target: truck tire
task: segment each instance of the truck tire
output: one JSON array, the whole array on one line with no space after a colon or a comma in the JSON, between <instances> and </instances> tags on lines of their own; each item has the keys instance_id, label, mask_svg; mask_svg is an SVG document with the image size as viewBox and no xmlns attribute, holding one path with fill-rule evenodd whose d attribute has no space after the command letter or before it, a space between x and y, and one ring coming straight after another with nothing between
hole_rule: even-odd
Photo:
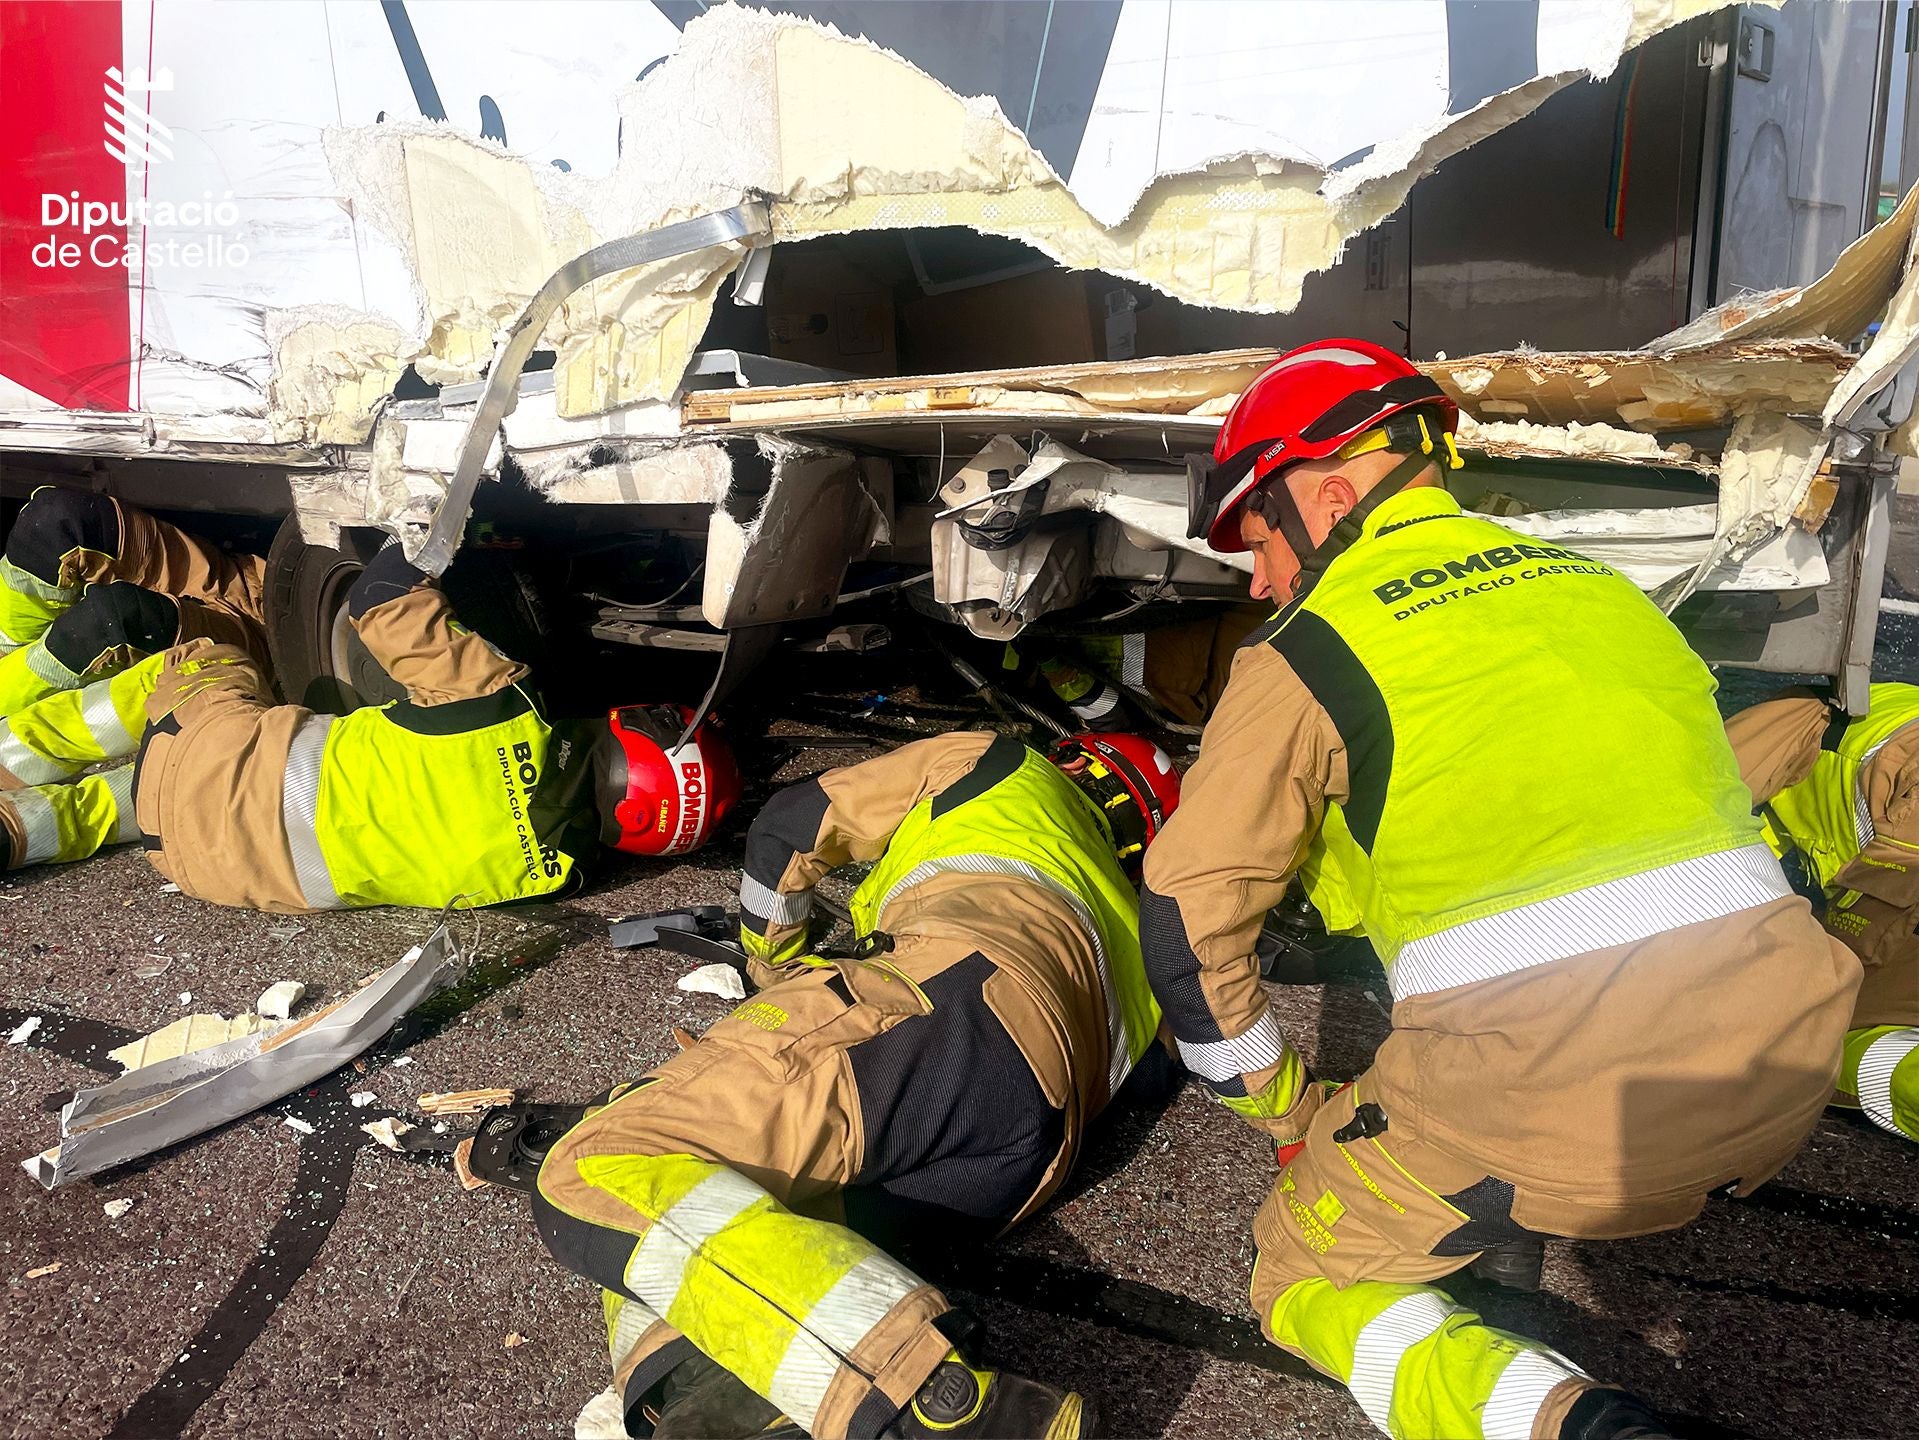
<instances>
[{"instance_id":1,"label":"truck tire","mask_svg":"<svg viewBox=\"0 0 1919 1440\"><path fill-rule=\"evenodd\" d=\"M288 516L277 533L268 555L265 618L276 676L283 698L322 713L344 714L360 706L404 698L405 692L369 653L347 620L346 599L350 586L387 538L378 531L341 529L338 547L311 544L303 539L296 516Z\"/></svg>"}]
</instances>

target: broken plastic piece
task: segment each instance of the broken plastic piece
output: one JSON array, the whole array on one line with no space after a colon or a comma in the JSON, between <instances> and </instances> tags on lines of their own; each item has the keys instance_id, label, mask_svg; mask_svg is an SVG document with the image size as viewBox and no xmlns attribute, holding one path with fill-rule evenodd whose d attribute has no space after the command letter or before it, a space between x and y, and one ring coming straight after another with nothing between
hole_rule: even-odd
<instances>
[{"instance_id":1,"label":"broken plastic piece","mask_svg":"<svg viewBox=\"0 0 1919 1440\"><path fill-rule=\"evenodd\" d=\"M23 1045L42 1026L42 1017L35 1015L29 1017L18 1025L8 1036L8 1045Z\"/></svg>"},{"instance_id":2,"label":"broken plastic piece","mask_svg":"<svg viewBox=\"0 0 1919 1440\"><path fill-rule=\"evenodd\" d=\"M680 991L710 994L733 1000L743 1000L746 995L744 983L739 971L732 965L723 961L705 965L678 978L676 985Z\"/></svg>"},{"instance_id":3,"label":"broken plastic piece","mask_svg":"<svg viewBox=\"0 0 1919 1440\"><path fill-rule=\"evenodd\" d=\"M62 1269L63 1262L56 1261L49 1264L31 1269L25 1273L25 1278L31 1280L55 1273Z\"/></svg>"},{"instance_id":4,"label":"broken plastic piece","mask_svg":"<svg viewBox=\"0 0 1919 1440\"><path fill-rule=\"evenodd\" d=\"M693 934L720 930L726 925L727 913L723 906L705 905L625 917L609 923L609 942L616 948L630 948L659 943L662 931L675 931Z\"/></svg>"},{"instance_id":5,"label":"broken plastic piece","mask_svg":"<svg viewBox=\"0 0 1919 1440\"><path fill-rule=\"evenodd\" d=\"M285 980L271 985L260 995L255 1008L259 1015L268 1019L287 1020L306 992L306 987L301 981Z\"/></svg>"},{"instance_id":6,"label":"broken plastic piece","mask_svg":"<svg viewBox=\"0 0 1919 1440\"><path fill-rule=\"evenodd\" d=\"M359 1091L352 1093L349 1097L350 1104L355 1108L362 1108L373 1103L377 1100L377 1095L371 1091Z\"/></svg>"},{"instance_id":7,"label":"broken plastic piece","mask_svg":"<svg viewBox=\"0 0 1919 1440\"><path fill-rule=\"evenodd\" d=\"M367 1049L408 1011L453 979L460 959L457 944L443 922L432 935L365 988L292 1024L250 1035L133 1071L108 1084L78 1093L62 1112L62 1144L26 1164L39 1182L48 1189L90 1175L201 1133L279 1099L327 1075Z\"/></svg>"},{"instance_id":8,"label":"broken plastic piece","mask_svg":"<svg viewBox=\"0 0 1919 1440\"><path fill-rule=\"evenodd\" d=\"M120 1198L106 1202L103 1206L103 1210L108 1218L117 1220L125 1216L133 1207L136 1201L132 1198Z\"/></svg>"},{"instance_id":9,"label":"broken plastic piece","mask_svg":"<svg viewBox=\"0 0 1919 1440\"><path fill-rule=\"evenodd\" d=\"M311 1123L297 1117L289 1115L283 1117L283 1124L288 1127L303 1135L310 1135L315 1133L315 1128Z\"/></svg>"}]
</instances>

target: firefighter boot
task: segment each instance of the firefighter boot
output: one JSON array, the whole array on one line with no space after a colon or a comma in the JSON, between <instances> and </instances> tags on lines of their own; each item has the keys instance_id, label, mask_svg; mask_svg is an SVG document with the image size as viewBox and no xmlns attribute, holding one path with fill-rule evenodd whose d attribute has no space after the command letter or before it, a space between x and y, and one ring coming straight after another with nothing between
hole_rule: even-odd
<instances>
[{"instance_id":1,"label":"firefighter boot","mask_svg":"<svg viewBox=\"0 0 1919 1440\"><path fill-rule=\"evenodd\" d=\"M1536 1236L1527 1236L1486 1249L1471 1262L1469 1269L1474 1276L1517 1291L1536 1292L1541 1289L1544 1251L1543 1239Z\"/></svg>"},{"instance_id":2,"label":"firefighter boot","mask_svg":"<svg viewBox=\"0 0 1919 1440\"><path fill-rule=\"evenodd\" d=\"M997 1371L972 1369L954 1352L949 1352L905 1409L880 1433L891 1440L933 1440L934 1436L957 1440L1077 1440L1092 1434L1092 1411L1079 1394L1060 1390L1026 1378Z\"/></svg>"},{"instance_id":3,"label":"firefighter boot","mask_svg":"<svg viewBox=\"0 0 1919 1440\"><path fill-rule=\"evenodd\" d=\"M779 1411L777 1407L749 1389L742 1381L705 1355L696 1353L672 1369L660 1386L657 1414L652 1431L655 1440L804 1440L805 1432Z\"/></svg>"},{"instance_id":4,"label":"firefighter boot","mask_svg":"<svg viewBox=\"0 0 1919 1440\"><path fill-rule=\"evenodd\" d=\"M1638 1398L1623 1390L1611 1387L1596 1387L1587 1390L1577 1399L1562 1422L1558 1434L1560 1440L1674 1440L1663 1420Z\"/></svg>"}]
</instances>

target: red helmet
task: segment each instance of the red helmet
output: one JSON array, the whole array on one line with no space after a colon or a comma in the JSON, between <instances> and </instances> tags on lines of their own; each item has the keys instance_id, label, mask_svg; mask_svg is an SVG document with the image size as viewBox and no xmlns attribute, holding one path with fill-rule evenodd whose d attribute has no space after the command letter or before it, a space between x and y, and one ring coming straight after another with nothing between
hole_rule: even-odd
<instances>
[{"instance_id":1,"label":"red helmet","mask_svg":"<svg viewBox=\"0 0 1919 1440\"><path fill-rule=\"evenodd\" d=\"M1458 426L1458 407L1438 386L1401 356L1368 341L1329 338L1294 349L1275 360L1241 393L1220 429L1211 456L1189 456L1189 537L1204 537L1210 549L1223 553L1245 551L1239 530L1241 509L1256 489L1292 463L1327 458L1393 416L1421 405L1440 409L1447 436ZM1392 448L1423 448L1430 454L1440 439L1413 429L1408 442Z\"/></svg>"},{"instance_id":2,"label":"red helmet","mask_svg":"<svg viewBox=\"0 0 1919 1440\"><path fill-rule=\"evenodd\" d=\"M729 747L711 723L704 720L682 746L677 742L694 714L687 706L666 704L615 708L609 714L607 735L596 748L596 796L601 817L601 840L609 847L635 854L661 857L693 851L708 839L739 800L742 786L740 771Z\"/></svg>"},{"instance_id":3,"label":"red helmet","mask_svg":"<svg viewBox=\"0 0 1919 1440\"><path fill-rule=\"evenodd\" d=\"M1151 741L1133 734L1087 732L1059 741L1049 757L1085 790L1106 816L1115 838L1117 854L1124 861L1134 861L1161 829L1178 804L1181 780L1167 753Z\"/></svg>"}]
</instances>

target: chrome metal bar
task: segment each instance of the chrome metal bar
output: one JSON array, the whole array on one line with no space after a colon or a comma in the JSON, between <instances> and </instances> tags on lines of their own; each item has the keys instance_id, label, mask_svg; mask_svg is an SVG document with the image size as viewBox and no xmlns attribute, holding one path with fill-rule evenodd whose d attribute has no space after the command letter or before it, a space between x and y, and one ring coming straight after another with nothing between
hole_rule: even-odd
<instances>
[{"instance_id":1,"label":"chrome metal bar","mask_svg":"<svg viewBox=\"0 0 1919 1440\"><path fill-rule=\"evenodd\" d=\"M456 470L414 563L429 575L441 575L457 554L487 452L516 399L518 379L544 328L559 306L580 287L605 275L723 244L738 243L750 247L770 236L770 215L764 202L752 201L734 208L605 243L573 259L548 279L515 321L495 355L482 398L465 434Z\"/></svg>"}]
</instances>

